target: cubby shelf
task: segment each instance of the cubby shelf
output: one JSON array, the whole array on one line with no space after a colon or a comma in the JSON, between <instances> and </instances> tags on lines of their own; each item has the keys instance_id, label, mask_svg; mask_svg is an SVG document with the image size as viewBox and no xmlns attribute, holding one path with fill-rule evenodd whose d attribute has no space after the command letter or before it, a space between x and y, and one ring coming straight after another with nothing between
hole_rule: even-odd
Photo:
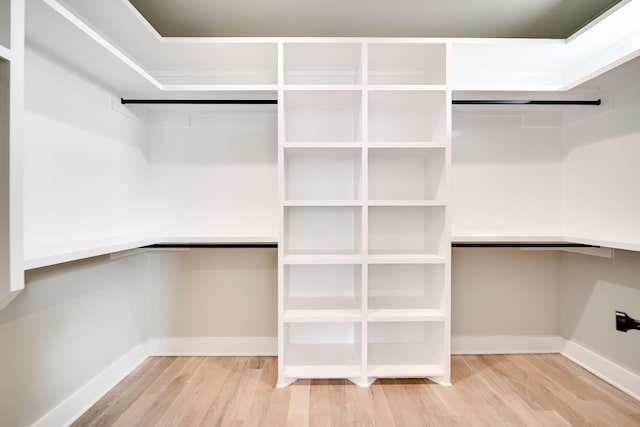
<instances>
[{"instance_id":1,"label":"cubby shelf","mask_svg":"<svg viewBox=\"0 0 640 427\"><path fill-rule=\"evenodd\" d=\"M443 347L444 331L444 322L413 322L370 322L368 330L368 374L374 376L436 376L445 374L443 361L446 354Z\"/></svg>"},{"instance_id":2,"label":"cubby shelf","mask_svg":"<svg viewBox=\"0 0 640 427\"><path fill-rule=\"evenodd\" d=\"M285 378L348 378L359 377L361 374L361 361L359 355L359 345L351 344L290 344L285 347L286 366L282 374Z\"/></svg>"},{"instance_id":3,"label":"cubby shelf","mask_svg":"<svg viewBox=\"0 0 640 427\"><path fill-rule=\"evenodd\" d=\"M285 354L283 355L286 366L283 373L285 377L310 378L339 378L359 376L361 372L361 322L312 322L308 323L284 323Z\"/></svg>"},{"instance_id":4,"label":"cubby shelf","mask_svg":"<svg viewBox=\"0 0 640 427\"><path fill-rule=\"evenodd\" d=\"M362 65L361 56L362 48L360 43L284 43L284 85L356 85L362 82Z\"/></svg>"},{"instance_id":5,"label":"cubby shelf","mask_svg":"<svg viewBox=\"0 0 640 427\"><path fill-rule=\"evenodd\" d=\"M361 91L333 91L286 91L284 97L285 141L291 143L319 142L332 143L343 142L347 143L360 142L362 137L361 121Z\"/></svg>"},{"instance_id":6,"label":"cubby shelf","mask_svg":"<svg viewBox=\"0 0 640 427\"><path fill-rule=\"evenodd\" d=\"M442 43L368 43L368 80L370 85L429 85L434 84L443 86L446 82L446 45Z\"/></svg>"},{"instance_id":7,"label":"cubby shelf","mask_svg":"<svg viewBox=\"0 0 640 427\"><path fill-rule=\"evenodd\" d=\"M370 200L437 200L444 198L444 185L445 149L435 148L424 149L410 148L369 148L368 153L368 190Z\"/></svg>"},{"instance_id":8,"label":"cubby shelf","mask_svg":"<svg viewBox=\"0 0 640 427\"><path fill-rule=\"evenodd\" d=\"M311 148L285 149L285 196L287 200L294 199L321 200L357 200L361 198L361 163L362 153L360 149L346 148Z\"/></svg>"},{"instance_id":9,"label":"cubby shelf","mask_svg":"<svg viewBox=\"0 0 640 427\"><path fill-rule=\"evenodd\" d=\"M446 137L446 120L445 91L368 91L368 109L369 113L368 128L369 142L375 142L394 141L403 143L412 142L444 141Z\"/></svg>"}]
</instances>

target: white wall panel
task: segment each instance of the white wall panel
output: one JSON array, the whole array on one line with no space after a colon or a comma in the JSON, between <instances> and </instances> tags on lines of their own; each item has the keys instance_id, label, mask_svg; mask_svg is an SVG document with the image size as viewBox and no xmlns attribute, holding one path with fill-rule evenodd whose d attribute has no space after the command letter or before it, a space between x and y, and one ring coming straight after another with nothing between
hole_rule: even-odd
<instances>
[{"instance_id":1,"label":"white wall panel","mask_svg":"<svg viewBox=\"0 0 640 427\"><path fill-rule=\"evenodd\" d=\"M476 235L505 236L513 235L526 236L543 235L547 236L560 235L561 223L561 133L559 112L527 111L527 107L501 107L494 109L482 106L478 107L455 108L453 117L452 236L472 236Z\"/></svg>"},{"instance_id":2,"label":"white wall panel","mask_svg":"<svg viewBox=\"0 0 640 427\"><path fill-rule=\"evenodd\" d=\"M636 60L589 84L602 90L603 105L595 109L578 109L567 115L563 138L563 219L565 234L569 236L640 245L640 169L638 160L640 156L640 123L638 112L640 108L640 60Z\"/></svg>"},{"instance_id":3,"label":"white wall panel","mask_svg":"<svg viewBox=\"0 0 640 427\"><path fill-rule=\"evenodd\" d=\"M276 110L271 106L213 106L208 110L197 114L185 112L164 113L173 120L156 121L152 129L150 152L153 202L153 213L158 230L165 236L277 236L277 132Z\"/></svg>"},{"instance_id":4,"label":"white wall panel","mask_svg":"<svg viewBox=\"0 0 640 427\"><path fill-rule=\"evenodd\" d=\"M34 52L28 50L26 58L26 99L24 180L25 246L55 245L60 243L130 234L148 230L149 189L145 126L135 118L119 113L112 109L113 96L100 88Z\"/></svg>"}]
</instances>

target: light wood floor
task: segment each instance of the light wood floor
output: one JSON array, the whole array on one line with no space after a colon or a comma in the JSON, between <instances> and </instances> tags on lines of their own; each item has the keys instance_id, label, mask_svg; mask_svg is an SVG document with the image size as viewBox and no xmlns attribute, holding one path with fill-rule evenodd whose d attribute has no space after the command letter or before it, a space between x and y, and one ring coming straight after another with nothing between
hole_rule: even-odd
<instances>
[{"instance_id":1,"label":"light wood floor","mask_svg":"<svg viewBox=\"0 0 640 427\"><path fill-rule=\"evenodd\" d=\"M369 388L361 388L343 380L300 380L285 389L275 389L277 374L277 359L272 357L157 357L148 359L75 422L72 426L221 426L278 426L472 426L640 426L640 402L621 392L559 355L492 355L488 356L453 356L452 361L453 387L444 387L425 380L378 380Z\"/></svg>"}]
</instances>

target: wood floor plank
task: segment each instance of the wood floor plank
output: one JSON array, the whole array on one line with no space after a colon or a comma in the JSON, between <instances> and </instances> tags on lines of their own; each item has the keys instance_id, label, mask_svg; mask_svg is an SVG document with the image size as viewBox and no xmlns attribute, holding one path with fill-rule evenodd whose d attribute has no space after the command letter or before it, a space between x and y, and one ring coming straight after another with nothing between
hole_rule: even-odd
<instances>
[{"instance_id":1,"label":"wood floor plank","mask_svg":"<svg viewBox=\"0 0 640 427\"><path fill-rule=\"evenodd\" d=\"M310 388L309 426L313 427L331 427L331 422L330 414L331 408L329 394L330 394L329 387L329 380L323 379L314 381L314 386Z\"/></svg>"},{"instance_id":2,"label":"wood floor plank","mask_svg":"<svg viewBox=\"0 0 640 427\"><path fill-rule=\"evenodd\" d=\"M485 356L452 356L452 387L442 386L425 379L380 379L368 388L361 388L346 380L299 380L284 389L277 389L277 357L151 357L135 370L76 421L74 427L157 426L309 426L313 427L354 426L404 427L409 426L522 426L535 427L598 426L640 426L640 402L616 389L560 355L485 355Z\"/></svg>"},{"instance_id":3,"label":"wood floor plank","mask_svg":"<svg viewBox=\"0 0 640 427\"><path fill-rule=\"evenodd\" d=\"M181 426L196 426L201 425L212 403L215 402L220 391L224 388L226 383L233 373L233 368L234 358L230 357L207 357L199 370L196 380L197 384L193 392L193 401L185 412L181 416L177 424Z\"/></svg>"}]
</instances>

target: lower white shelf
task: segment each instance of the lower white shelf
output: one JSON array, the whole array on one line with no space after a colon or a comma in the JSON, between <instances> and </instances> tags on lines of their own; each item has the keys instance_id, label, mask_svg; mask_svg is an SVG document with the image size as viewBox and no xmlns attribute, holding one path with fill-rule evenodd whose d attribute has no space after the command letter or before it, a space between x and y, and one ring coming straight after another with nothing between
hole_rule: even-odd
<instances>
[{"instance_id":1,"label":"lower white shelf","mask_svg":"<svg viewBox=\"0 0 640 427\"><path fill-rule=\"evenodd\" d=\"M367 372L368 376L377 377L417 377L438 376L446 374L444 368L437 356L431 350L426 344L420 343L378 343L368 345L368 367Z\"/></svg>"},{"instance_id":2,"label":"lower white shelf","mask_svg":"<svg viewBox=\"0 0 640 427\"><path fill-rule=\"evenodd\" d=\"M137 234L135 235L123 236L61 243L53 245L46 245L34 247L25 247L24 269L27 270L93 257L136 248L158 243L161 240L157 237L149 234Z\"/></svg>"},{"instance_id":3,"label":"lower white shelf","mask_svg":"<svg viewBox=\"0 0 640 427\"><path fill-rule=\"evenodd\" d=\"M359 345L351 343L337 344L321 344L290 344L285 347L285 361L284 376L290 378L349 378L361 376L361 360L359 356Z\"/></svg>"}]
</instances>

